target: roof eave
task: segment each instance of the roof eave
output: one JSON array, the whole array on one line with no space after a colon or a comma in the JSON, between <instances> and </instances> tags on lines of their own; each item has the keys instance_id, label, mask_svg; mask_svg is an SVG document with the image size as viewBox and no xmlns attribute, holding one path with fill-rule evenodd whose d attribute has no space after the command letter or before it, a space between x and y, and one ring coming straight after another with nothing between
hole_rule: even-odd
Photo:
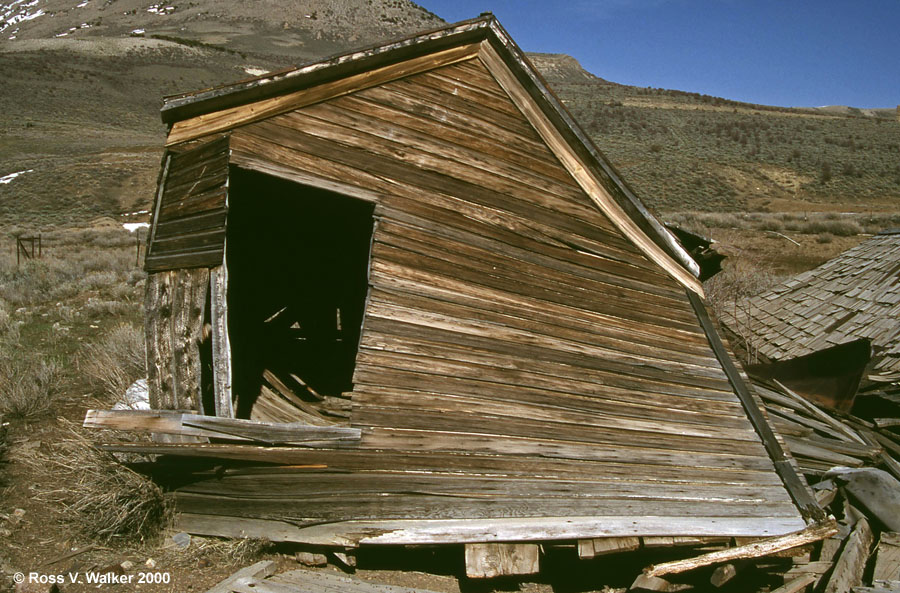
<instances>
[{"instance_id":1,"label":"roof eave","mask_svg":"<svg viewBox=\"0 0 900 593\"><path fill-rule=\"evenodd\" d=\"M238 83L193 93L165 97L160 115L163 122L170 125L176 122L212 112L253 102L274 95L291 92L314 86L383 65L402 61L418 55L422 55L456 45L480 41L488 35L491 22L497 21L491 14L483 16L394 41L351 52L339 54L289 69L267 74Z\"/></svg>"}]
</instances>

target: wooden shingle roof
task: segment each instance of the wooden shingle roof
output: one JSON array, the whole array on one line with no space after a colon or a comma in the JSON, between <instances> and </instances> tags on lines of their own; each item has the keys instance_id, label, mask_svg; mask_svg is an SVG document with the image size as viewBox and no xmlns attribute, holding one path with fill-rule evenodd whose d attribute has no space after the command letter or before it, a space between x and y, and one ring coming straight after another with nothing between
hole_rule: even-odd
<instances>
[{"instance_id":1,"label":"wooden shingle roof","mask_svg":"<svg viewBox=\"0 0 900 593\"><path fill-rule=\"evenodd\" d=\"M749 300L737 307L736 318L727 321L751 342L765 356L773 360L785 360L862 338L868 338L873 343L875 362L872 371L882 379L900 380L900 231L895 230L882 233L816 268L787 280L773 289Z\"/></svg>"}]
</instances>

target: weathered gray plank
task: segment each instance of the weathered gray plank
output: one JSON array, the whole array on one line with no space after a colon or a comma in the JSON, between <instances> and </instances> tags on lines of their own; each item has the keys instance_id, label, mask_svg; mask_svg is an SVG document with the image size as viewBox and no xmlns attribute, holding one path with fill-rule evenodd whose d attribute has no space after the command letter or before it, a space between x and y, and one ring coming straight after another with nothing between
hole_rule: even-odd
<instances>
[{"instance_id":1,"label":"weathered gray plank","mask_svg":"<svg viewBox=\"0 0 900 593\"><path fill-rule=\"evenodd\" d=\"M857 522L834 566L832 574L824 589L824 593L842 593L862 584L862 580L873 539L873 535L866 518L861 518Z\"/></svg>"},{"instance_id":2,"label":"weathered gray plank","mask_svg":"<svg viewBox=\"0 0 900 593\"><path fill-rule=\"evenodd\" d=\"M263 578L274 573L276 564L272 561L260 561L248 567L243 568L211 588L205 593L230 593L235 590L234 587L238 586L243 582L248 582L259 578Z\"/></svg>"},{"instance_id":3,"label":"weathered gray plank","mask_svg":"<svg viewBox=\"0 0 900 593\"><path fill-rule=\"evenodd\" d=\"M539 561L540 553L539 546L535 544L479 543L465 544L465 553L466 575L471 578L494 578L502 576L535 574L539 571Z\"/></svg>"},{"instance_id":4,"label":"weathered gray plank","mask_svg":"<svg viewBox=\"0 0 900 593\"><path fill-rule=\"evenodd\" d=\"M334 446L340 441L355 442L360 439L360 430L348 427L326 426L315 426L298 423L282 424L240 419L216 417L162 410L88 410L83 425L89 428L110 428L136 431L211 437L229 440L250 441L273 444L278 443L312 446L329 442Z\"/></svg>"},{"instance_id":5,"label":"weathered gray plank","mask_svg":"<svg viewBox=\"0 0 900 593\"><path fill-rule=\"evenodd\" d=\"M227 304L227 268L224 262L220 266L210 269L209 276L210 281L211 325L213 360L213 373L215 404L215 415L224 418L234 418L234 410L232 384L232 369L231 350L229 340Z\"/></svg>"}]
</instances>

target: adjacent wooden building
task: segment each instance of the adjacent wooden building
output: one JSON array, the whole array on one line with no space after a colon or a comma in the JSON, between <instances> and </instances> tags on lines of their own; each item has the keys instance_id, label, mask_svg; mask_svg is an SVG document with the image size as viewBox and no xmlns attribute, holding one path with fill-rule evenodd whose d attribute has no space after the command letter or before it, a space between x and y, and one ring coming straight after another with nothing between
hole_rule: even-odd
<instances>
[{"instance_id":1,"label":"adjacent wooden building","mask_svg":"<svg viewBox=\"0 0 900 593\"><path fill-rule=\"evenodd\" d=\"M199 533L249 535L319 544L509 542L632 536L765 536L802 530L821 515L708 318L696 264L642 205L568 114L494 18L489 16L227 87L168 99L161 115L171 127L148 241L147 327L152 413L141 416L144 428L179 438L138 449L181 456L177 463L160 462L160 475L175 490L182 528ZM88 422L97 425L137 425L97 413Z\"/></svg>"},{"instance_id":2,"label":"adjacent wooden building","mask_svg":"<svg viewBox=\"0 0 900 593\"><path fill-rule=\"evenodd\" d=\"M812 270L802 273L783 282L773 288L738 305L727 323L768 361L784 361L863 339L869 340L873 348L873 362L867 379L883 384L900 382L900 230L889 230L876 235Z\"/></svg>"}]
</instances>

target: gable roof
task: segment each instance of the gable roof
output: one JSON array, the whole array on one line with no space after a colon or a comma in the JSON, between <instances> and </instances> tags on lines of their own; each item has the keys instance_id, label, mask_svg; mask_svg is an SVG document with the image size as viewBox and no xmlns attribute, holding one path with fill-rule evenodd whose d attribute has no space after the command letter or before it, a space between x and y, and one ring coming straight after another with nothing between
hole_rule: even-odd
<instances>
[{"instance_id":1,"label":"gable roof","mask_svg":"<svg viewBox=\"0 0 900 593\"><path fill-rule=\"evenodd\" d=\"M492 75L509 77L507 92L524 91L518 103L569 171L596 204L644 253L692 291L703 295L699 266L676 239L646 208L605 157L594 145L495 18L487 13L480 17L389 43L332 57L328 59L213 89L166 98L160 117L170 126L169 146L257 121L310 104L479 54L489 63L493 60Z\"/></svg>"},{"instance_id":2,"label":"gable roof","mask_svg":"<svg viewBox=\"0 0 900 593\"><path fill-rule=\"evenodd\" d=\"M881 233L820 266L790 279L762 294L747 300L728 323L741 332L764 356L777 361L786 360L863 338L871 339L874 349L874 379L900 381L900 246L900 231L894 230Z\"/></svg>"}]
</instances>

